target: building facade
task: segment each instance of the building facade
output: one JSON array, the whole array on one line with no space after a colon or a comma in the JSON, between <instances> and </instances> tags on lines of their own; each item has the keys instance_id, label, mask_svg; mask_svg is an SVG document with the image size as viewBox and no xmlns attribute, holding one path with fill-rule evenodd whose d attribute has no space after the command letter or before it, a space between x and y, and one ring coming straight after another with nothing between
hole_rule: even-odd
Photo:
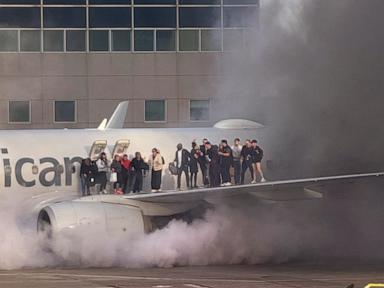
<instances>
[{"instance_id":1,"label":"building facade","mask_svg":"<svg viewBox=\"0 0 384 288\"><path fill-rule=\"evenodd\" d=\"M125 127L162 127L203 126L211 125L217 118L212 112L212 108L221 97L220 86L225 76L228 57L247 47L247 34L257 29L259 0L0 0L0 129L21 128L72 128L95 127L105 117L109 116L118 102L125 100L130 101Z\"/></svg>"}]
</instances>

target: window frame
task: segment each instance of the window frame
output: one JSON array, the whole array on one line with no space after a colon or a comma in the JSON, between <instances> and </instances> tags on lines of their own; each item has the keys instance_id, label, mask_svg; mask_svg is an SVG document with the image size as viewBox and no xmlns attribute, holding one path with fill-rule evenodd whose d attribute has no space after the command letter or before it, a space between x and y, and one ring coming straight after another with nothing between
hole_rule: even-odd
<instances>
[{"instance_id":1,"label":"window frame","mask_svg":"<svg viewBox=\"0 0 384 288\"><path fill-rule=\"evenodd\" d=\"M77 100L54 100L53 103L53 123L56 124L71 124L78 123L78 114L77 116L78 109L77 104ZM74 121L56 121L56 102L74 102Z\"/></svg>"},{"instance_id":2,"label":"window frame","mask_svg":"<svg viewBox=\"0 0 384 288\"><path fill-rule=\"evenodd\" d=\"M167 123L168 115L168 103L167 99L146 99L145 98L143 107L144 117L144 123ZM152 121L150 120L146 120L146 102L148 101L164 101L164 120L156 120Z\"/></svg>"},{"instance_id":3,"label":"window frame","mask_svg":"<svg viewBox=\"0 0 384 288\"><path fill-rule=\"evenodd\" d=\"M212 108L211 101L212 103L211 99L189 99L188 104L189 118L189 122L192 123L206 123L211 121L211 106ZM194 101L207 101L208 103L208 110L209 114L208 115L208 119L206 120L192 120L191 117L191 102Z\"/></svg>"},{"instance_id":4,"label":"window frame","mask_svg":"<svg viewBox=\"0 0 384 288\"><path fill-rule=\"evenodd\" d=\"M32 123L32 109L31 100L8 100L8 111L7 109L8 115L8 124L27 124L27 125ZM27 102L29 107L29 121L22 122L16 121L11 121L10 116L10 110L11 102Z\"/></svg>"}]
</instances>

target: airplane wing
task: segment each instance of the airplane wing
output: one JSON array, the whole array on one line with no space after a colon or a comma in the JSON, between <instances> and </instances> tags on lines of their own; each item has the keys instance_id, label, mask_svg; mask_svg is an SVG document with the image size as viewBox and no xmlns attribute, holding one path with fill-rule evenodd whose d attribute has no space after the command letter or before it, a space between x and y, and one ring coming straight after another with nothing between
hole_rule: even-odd
<instances>
[{"instance_id":1,"label":"airplane wing","mask_svg":"<svg viewBox=\"0 0 384 288\"><path fill-rule=\"evenodd\" d=\"M314 178L266 182L254 184L240 185L225 187L208 188L178 191L170 191L144 194L124 196L124 198L134 200L145 202L160 203L178 203L193 202L221 197L233 197L245 194L250 194L261 199L275 201L283 201L306 200L322 198L322 188L328 185L332 184L353 183L364 179L382 177L384 176L384 172L360 174Z\"/></svg>"},{"instance_id":2,"label":"airplane wing","mask_svg":"<svg viewBox=\"0 0 384 288\"><path fill-rule=\"evenodd\" d=\"M85 230L90 225L95 225L108 231L129 231L136 233L148 232L157 227L156 218L150 217L173 216L191 210L207 202L215 205L225 198L232 197L233 201L238 197L248 197L252 195L258 199L262 199L270 201L288 201L317 199L322 197L321 188L331 184L354 183L365 179L370 182L375 178L382 178L384 172L361 174L280 181L225 187L209 188L181 191L171 191L134 195L93 195L73 200L52 203L40 210L37 221L38 231L45 231L46 227L51 227L51 231L58 231L75 227L82 224ZM148 222L143 223L143 219Z\"/></svg>"}]
</instances>

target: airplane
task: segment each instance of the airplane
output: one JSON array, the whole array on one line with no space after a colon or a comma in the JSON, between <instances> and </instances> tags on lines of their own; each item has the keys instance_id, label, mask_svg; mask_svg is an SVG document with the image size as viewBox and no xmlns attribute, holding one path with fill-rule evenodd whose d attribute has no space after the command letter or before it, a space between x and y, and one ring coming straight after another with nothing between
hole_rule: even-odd
<instances>
[{"instance_id":1,"label":"airplane","mask_svg":"<svg viewBox=\"0 0 384 288\"><path fill-rule=\"evenodd\" d=\"M192 141L207 138L214 143L218 143L221 139L231 140L237 137L244 139L252 137L260 138L268 156L268 130L261 124L243 119L229 119L217 122L213 127L197 128L123 128L129 102L125 101L119 104L109 120L104 119L97 129L9 130L0 132L0 150L2 166L0 170L0 180L1 197L14 196L34 219L38 232L57 233L77 228L83 229L97 227L112 233L138 234L149 233L160 227L156 223L156 219L163 217L173 217L189 211L205 203L213 205L226 198L250 197L267 201L293 201L321 199L327 185L356 182L366 179L384 177L384 172L323 177L306 179L294 179L236 186L197 189L193 190L174 191L175 179L166 168L163 177L163 193L144 193L137 195L95 195L80 197L79 168L82 159L88 157L94 160L104 151L110 160L114 155L130 154L131 159L137 150L148 156L153 147L159 148L167 163L174 161L177 143L182 143L187 150Z\"/></svg>"}]
</instances>

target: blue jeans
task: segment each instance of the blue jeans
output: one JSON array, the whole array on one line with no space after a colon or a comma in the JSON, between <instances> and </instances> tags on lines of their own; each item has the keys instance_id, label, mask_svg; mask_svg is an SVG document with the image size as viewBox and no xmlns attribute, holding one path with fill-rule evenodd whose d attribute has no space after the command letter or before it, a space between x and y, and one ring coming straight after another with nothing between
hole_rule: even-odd
<instances>
[{"instance_id":1,"label":"blue jeans","mask_svg":"<svg viewBox=\"0 0 384 288\"><path fill-rule=\"evenodd\" d=\"M234 172L234 176L235 184L237 185L241 183L241 164L240 160L234 160L233 162Z\"/></svg>"},{"instance_id":2,"label":"blue jeans","mask_svg":"<svg viewBox=\"0 0 384 288\"><path fill-rule=\"evenodd\" d=\"M89 180L87 176L86 175L82 175L80 176L81 184L81 188L82 196L90 195Z\"/></svg>"}]
</instances>

